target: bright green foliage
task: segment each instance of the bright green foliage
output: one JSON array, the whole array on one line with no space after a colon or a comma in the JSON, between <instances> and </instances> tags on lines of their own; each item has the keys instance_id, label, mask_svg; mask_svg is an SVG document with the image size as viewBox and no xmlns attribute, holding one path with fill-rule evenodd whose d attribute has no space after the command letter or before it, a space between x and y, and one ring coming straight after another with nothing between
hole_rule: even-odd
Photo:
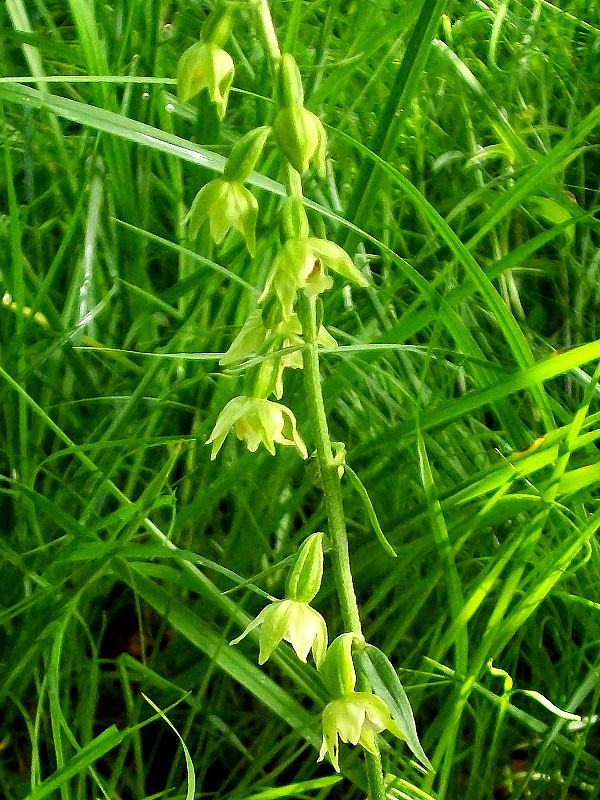
<instances>
[{"instance_id":1,"label":"bright green foliage","mask_svg":"<svg viewBox=\"0 0 600 800\"><path fill-rule=\"evenodd\" d=\"M283 639L260 669L250 636L234 648L226 646L274 597L283 598L286 573L308 535L328 528L322 499L294 445L250 451L232 434L214 462L205 443L230 398L251 396L258 368L287 356L285 340L298 347L293 284L285 296L290 325L284 337L275 285L261 305L261 330L223 370L219 364L251 314L286 240L309 236L341 246L368 287L323 265L332 287L321 295L324 325L339 344L320 353L322 385L331 438L346 444L346 461L367 490L379 527L399 557L392 559L375 538L371 513L345 472L342 487L354 580L366 639L389 657L413 708L418 734L436 772L421 769L408 746L384 731L380 743L390 798L449 800L593 800L600 784L597 708L600 685L598 438L599 286L600 4L591 0L456 0L413 3L406 0L270 0L276 36L301 70L305 108L319 117L327 133L327 178L318 177L316 154L302 177L308 231L299 212L283 231L285 164L272 135L246 184L259 203L254 259L239 228L216 244L207 220L193 241L185 219L199 190L221 175L231 150L250 130L272 125L280 109L255 3L230 3L236 26L220 47L236 66L225 109L232 62L221 56L219 73L198 75L203 91L183 102L177 98L177 67L182 54L198 43L214 2L9 0L0 4L0 490L2 609L0 613L0 797L88 800L187 796L186 754L168 725L144 702L142 692L161 708L186 742L196 773L196 795L221 800L293 797L364 800L361 748L340 747L340 774L315 760L322 742L321 714L331 699L309 657L306 665ZM284 370L281 389L309 452L315 447L299 369ZM316 604L334 638L343 628L328 555Z\"/></svg>"}]
</instances>

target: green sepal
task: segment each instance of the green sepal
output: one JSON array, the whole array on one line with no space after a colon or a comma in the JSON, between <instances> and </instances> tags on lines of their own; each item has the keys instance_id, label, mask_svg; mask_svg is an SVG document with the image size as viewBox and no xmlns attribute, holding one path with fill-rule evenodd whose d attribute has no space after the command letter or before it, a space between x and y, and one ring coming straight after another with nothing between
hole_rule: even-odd
<instances>
[{"instance_id":1,"label":"green sepal","mask_svg":"<svg viewBox=\"0 0 600 800\"><path fill-rule=\"evenodd\" d=\"M263 323L262 316L259 310L255 310L250 312L242 328L227 351L221 358L219 362L220 366L226 366L232 363L241 361L259 352L265 343L268 333Z\"/></svg>"},{"instance_id":2,"label":"green sepal","mask_svg":"<svg viewBox=\"0 0 600 800\"><path fill-rule=\"evenodd\" d=\"M324 682L333 697L341 697L354 691L356 683L356 671L353 660L352 651L354 646L364 647L365 643L364 637L360 634L350 632L342 634L335 639L328 648L323 664L319 671Z\"/></svg>"},{"instance_id":3,"label":"green sepal","mask_svg":"<svg viewBox=\"0 0 600 800\"><path fill-rule=\"evenodd\" d=\"M223 175L225 179L244 183L254 169L258 160L262 153L264 146L271 131L270 126L262 126L251 131L240 139L233 148L225 165Z\"/></svg>"},{"instance_id":4,"label":"green sepal","mask_svg":"<svg viewBox=\"0 0 600 800\"><path fill-rule=\"evenodd\" d=\"M292 600L309 603L313 600L320 588L323 574L323 539L324 535L321 531L312 534L304 541L299 550L293 568L289 571L286 587L286 597Z\"/></svg>"},{"instance_id":5,"label":"green sepal","mask_svg":"<svg viewBox=\"0 0 600 800\"><path fill-rule=\"evenodd\" d=\"M189 212L189 237L194 240L205 221L209 222L211 239L217 244L221 244L231 228L236 229L244 239L250 255L254 256L256 247L256 223L258 215L258 203L252 192L237 181L216 178L204 186L195 197Z\"/></svg>"}]
</instances>

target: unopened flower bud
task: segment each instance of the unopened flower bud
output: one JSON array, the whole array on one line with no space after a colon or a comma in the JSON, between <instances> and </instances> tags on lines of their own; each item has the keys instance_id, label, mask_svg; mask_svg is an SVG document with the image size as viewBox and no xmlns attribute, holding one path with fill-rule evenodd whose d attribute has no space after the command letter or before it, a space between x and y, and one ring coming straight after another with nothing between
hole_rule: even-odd
<instances>
[{"instance_id":1,"label":"unopened flower bud","mask_svg":"<svg viewBox=\"0 0 600 800\"><path fill-rule=\"evenodd\" d=\"M244 183L254 169L263 149L271 130L270 126L264 126L255 129L246 134L233 148L225 165L223 174L225 179Z\"/></svg>"},{"instance_id":2,"label":"unopened flower bud","mask_svg":"<svg viewBox=\"0 0 600 800\"><path fill-rule=\"evenodd\" d=\"M218 117L223 120L227 105L228 97L234 75L234 65L230 55L217 45L210 42L201 41L194 44L183 53L179 62L177 75L178 83L177 92L179 100L185 103L205 88L212 102L216 104Z\"/></svg>"},{"instance_id":3,"label":"unopened flower bud","mask_svg":"<svg viewBox=\"0 0 600 800\"><path fill-rule=\"evenodd\" d=\"M208 220L211 237L217 244L221 243L231 228L235 228L244 237L249 253L254 256L256 244L255 232L258 213L258 203L252 192L237 181L218 177L205 185L198 193L192 204L189 214L189 234L192 239L196 237L203 223Z\"/></svg>"},{"instance_id":4,"label":"unopened flower bud","mask_svg":"<svg viewBox=\"0 0 600 800\"><path fill-rule=\"evenodd\" d=\"M298 103L293 103L278 110L273 126L274 135L280 148L290 163L301 175L307 170L309 163L313 161L320 177L325 177L326 132L322 124L316 115Z\"/></svg>"},{"instance_id":5,"label":"unopened flower bud","mask_svg":"<svg viewBox=\"0 0 600 800\"><path fill-rule=\"evenodd\" d=\"M286 597L292 600L309 603L313 600L320 588L323 574L323 540L324 534L320 531L311 535L304 541L299 550L294 564L288 576L286 587Z\"/></svg>"}]
</instances>

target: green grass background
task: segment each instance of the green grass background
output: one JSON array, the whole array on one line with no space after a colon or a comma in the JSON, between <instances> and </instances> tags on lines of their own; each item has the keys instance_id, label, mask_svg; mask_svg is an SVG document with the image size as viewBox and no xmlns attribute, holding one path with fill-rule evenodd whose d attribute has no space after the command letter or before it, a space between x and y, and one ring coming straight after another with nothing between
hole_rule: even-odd
<instances>
[{"instance_id":1,"label":"green grass background","mask_svg":"<svg viewBox=\"0 0 600 800\"><path fill-rule=\"evenodd\" d=\"M272 596L282 597L286 562L305 536L326 524L321 498L296 452L248 453L231 436L214 463L204 443L224 403L244 389L244 374L217 366L260 291L277 246L282 165L271 147L252 179L260 205L258 252L251 260L236 234L216 250L203 232L195 243L186 239L184 218L197 190L223 168L223 158L243 133L272 119L272 80L250 7L242 2L229 48L238 69L227 116L221 124L205 97L184 106L176 100L174 77L179 56L197 37L211 4L194 0L5 0L0 9L0 587L0 796L5 800L189 797L194 771L196 796L235 800L362 797L365 785L358 752L344 749L341 779L316 759L325 692L312 666L302 665L284 644L263 670L256 667L256 640L227 645ZM277 33L304 75L307 104L328 125L328 177L305 180L312 229L346 246L374 285L365 292L337 283L325 302L325 322L342 347L322 356L323 386L333 439L343 441L398 558L394 561L378 546L360 495L344 482L351 555L366 637L389 655L405 685L435 774L425 774L396 741L382 751L392 799L595 798L600 794L600 747L594 714L600 692L598 388L600 279L599 192L600 6L592 0L422 0L270 0ZM286 374L286 396L310 449L312 444L300 373ZM315 604L327 616L331 637L342 631L330 574ZM166 713L188 750L142 693Z\"/></svg>"}]
</instances>

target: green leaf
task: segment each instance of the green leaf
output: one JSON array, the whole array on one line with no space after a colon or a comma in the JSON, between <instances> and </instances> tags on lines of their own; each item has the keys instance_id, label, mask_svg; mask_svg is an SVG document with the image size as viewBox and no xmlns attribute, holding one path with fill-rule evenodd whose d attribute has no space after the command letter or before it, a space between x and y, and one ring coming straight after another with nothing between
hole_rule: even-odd
<instances>
[{"instance_id":1,"label":"green leaf","mask_svg":"<svg viewBox=\"0 0 600 800\"><path fill-rule=\"evenodd\" d=\"M373 691L387 704L391 715L398 725L402 732L410 749L419 761L430 770L434 770L419 741L414 717L410 703L396 671L386 655L376 647L368 644L363 652L357 654L357 660L363 672L371 684Z\"/></svg>"}]
</instances>

